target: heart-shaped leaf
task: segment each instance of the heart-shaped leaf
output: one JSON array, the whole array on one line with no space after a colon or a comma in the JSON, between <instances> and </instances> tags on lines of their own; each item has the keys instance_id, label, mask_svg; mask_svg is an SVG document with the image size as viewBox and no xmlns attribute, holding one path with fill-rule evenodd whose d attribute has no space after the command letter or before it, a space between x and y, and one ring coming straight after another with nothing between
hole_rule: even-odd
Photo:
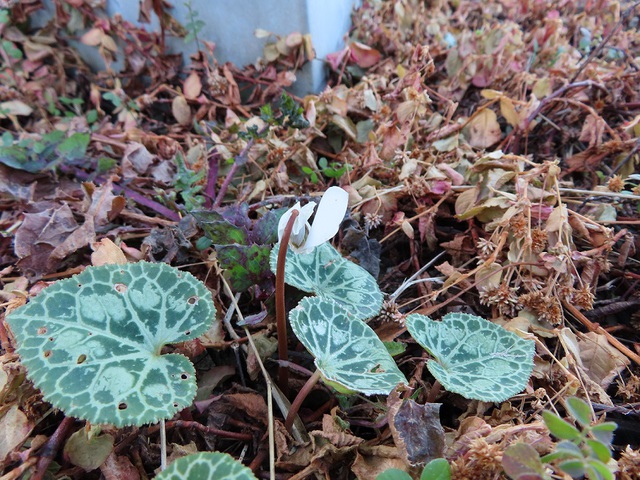
<instances>
[{"instance_id":1,"label":"heart-shaped leaf","mask_svg":"<svg viewBox=\"0 0 640 480\"><path fill-rule=\"evenodd\" d=\"M388 394L400 383L406 383L406 379L398 368L382 342L367 324L349 317L348 312L336 302L318 297L306 297L290 313L291 326L297 337L315 358L315 364L327 380L345 388L369 395L378 394Z\"/></svg>"},{"instance_id":2,"label":"heart-shaped leaf","mask_svg":"<svg viewBox=\"0 0 640 480\"><path fill-rule=\"evenodd\" d=\"M44 290L25 306L11 313L7 320L17 340L17 349L32 381L42 392L46 400L69 415L88 420L92 423L106 423L118 426L152 424L162 418L170 418L179 410L191 404L196 391L194 367L185 356L177 354L160 355L163 345L194 339L205 332L215 317L215 309L210 293L204 285L189 273L180 271L168 265L140 262L132 264L89 267L81 274L58 282Z\"/></svg>"},{"instance_id":3,"label":"heart-shaped leaf","mask_svg":"<svg viewBox=\"0 0 640 480\"><path fill-rule=\"evenodd\" d=\"M226 278L228 278L232 288L237 291L245 291L253 285L258 285L265 286L273 277L266 265L269 258L271 248L267 245L253 245L232 245L216 246L219 264L224 269Z\"/></svg>"},{"instance_id":4,"label":"heart-shaped leaf","mask_svg":"<svg viewBox=\"0 0 640 480\"><path fill-rule=\"evenodd\" d=\"M203 211L192 211L191 213L204 231L206 236L210 239L217 245L227 245L232 244L247 245L249 242L249 235L247 227L234 225L223 217L219 212L202 210Z\"/></svg>"},{"instance_id":5,"label":"heart-shaped leaf","mask_svg":"<svg viewBox=\"0 0 640 480\"><path fill-rule=\"evenodd\" d=\"M346 308L348 315L352 318L364 320L378 314L382 305L383 297L375 279L364 269L350 261L343 258L338 251L328 243L324 243L315 248L313 252L306 254L298 254L288 249L286 258L285 271L285 279L286 283L306 292L311 292L324 299L332 300ZM271 255L271 269L275 273L279 248L279 244L273 248Z\"/></svg>"},{"instance_id":6,"label":"heart-shaped leaf","mask_svg":"<svg viewBox=\"0 0 640 480\"><path fill-rule=\"evenodd\" d=\"M170 464L165 470L155 477L155 480L183 480L187 479L200 480L257 480L250 469L227 454L218 452L202 452L180 458Z\"/></svg>"},{"instance_id":7,"label":"heart-shaped leaf","mask_svg":"<svg viewBox=\"0 0 640 480\"><path fill-rule=\"evenodd\" d=\"M511 332L478 316L459 313L451 313L444 316L441 322L436 322L425 316L417 314L409 315L406 320L407 329L417 342L436 358L429 360L427 366L436 379L448 390L470 399L501 402L520 392L525 388L533 368L534 342L523 339Z\"/></svg>"}]
</instances>

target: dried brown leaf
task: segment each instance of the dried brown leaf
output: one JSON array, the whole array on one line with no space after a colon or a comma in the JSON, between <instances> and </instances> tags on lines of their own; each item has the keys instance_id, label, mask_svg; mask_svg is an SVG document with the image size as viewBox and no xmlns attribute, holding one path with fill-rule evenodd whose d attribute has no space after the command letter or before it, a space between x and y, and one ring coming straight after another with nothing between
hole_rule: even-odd
<instances>
[{"instance_id":1,"label":"dried brown leaf","mask_svg":"<svg viewBox=\"0 0 640 480\"><path fill-rule=\"evenodd\" d=\"M37 213L25 213L23 222L16 232L14 243L14 251L19 260L18 265L22 269L37 275L49 271L48 263L51 253L69 237L78 227L77 223L70 208L66 203L56 208L48 208Z\"/></svg>"},{"instance_id":2,"label":"dried brown leaf","mask_svg":"<svg viewBox=\"0 0 640 480\"><path fill-rule=\"evenodd\" d=\"M17 405L13 405L6 409L0 420L0 432L4 432L0 437L0 465L4 462L8 455L11 453L26 441L34 426L28 419L26 415L19 409Z\"/></svg>"},{"instance_id":3,"label":"dried brown leaf","mask_svg":"<svg viewBox=\"0 0 640 480\"><path fill-rule=\"evenodd\" d=\"M186 126L190 125L192 118L192 112L190 107L185 97L183 96L175 96L172 102L172 113L177 122L182 126Z\"/></svg>"},{"instance_id":4,"label":"dried brown leaf","mask_svg":"<svg viewBox=\"0 0 640 480\"><path fill-rule=\"evenodd\" d=\"M498 122L496 112L486 107L485 109L476 114L463 130L470 145L475 148L484 149L488 148L501 140L502 136L501 130Z\"/></svg>"},{"instance_id":5,"label":"dried brown leaf","mask_svg":"<svg viewBox=\"0 0 640 480\"><path fill-rule=\"evenodd\" d=\"M439 414L440 404L427 403L421 406L411 399L403 401L395 391L388 398L387 403L389 407L389 424L396 446L401 451L401 457L405 459L408 465L425 464L434 459L443 457L444 451L444 430L440 422Z\"/></svg>"},{"instance_id":6,"label":"dried brown leaf","mask_svg":"<svg viewBox=\"0 0 640 480\"><path fill-rule=\"evenodd\" d=\"M585 334L578 334L578 342L580 359L585 370L591 379L606 390L616 377L630 364L630 360L617 349L611 346L605 336L594 332L589 332Z\"/></svg>"},{"instance_id":7,"label":"dried brown leaf","mask_svg":"<svg viewBox=\"0 0 640 480\"><path fill-rule=\"evenodd\" d=\"M126 264L127 260L122 250L112 241L108 238L104 238L99 242L92 243L91 246L94 251L91 255L91 263L95 266L99 266L109 264Z\"/></svg>"},{"instance_id":8,"label":"dried brown leaf","mask_svg":"<svg viewBox=\"0 0 640 480\"><path fill-rule=\"evenodd\" d=\"M184 82L183 87L184 94L187 99L196 99L200 94L202 90L202 83L199 75L194 71L186 78Z\"/></svg>"}]
</instances>

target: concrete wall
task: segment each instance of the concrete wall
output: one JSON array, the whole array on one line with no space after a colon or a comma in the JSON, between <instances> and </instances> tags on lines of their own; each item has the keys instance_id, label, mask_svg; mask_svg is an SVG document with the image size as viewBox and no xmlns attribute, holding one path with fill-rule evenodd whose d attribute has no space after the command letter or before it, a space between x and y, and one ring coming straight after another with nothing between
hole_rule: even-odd
<instances>
[{"instance_id":1,"label":"concrete wall","mask_svg":"<svg viewBox=\"0 0 640 480\"><path fill-rule=\"evenodd\" d=\"M257 39L253 33L259 28L283 36L293 32L310 33L317 58L297 74L298 80L292 90L297 94L316 93L324 88L326 81L325 65L322 59L328 54L343 48L343 40L351 25L350 15L353 7L360 0L192 0L192 7L198 18L206 23L199 34L199 38L216 42L216 59L222 63L229 61L241 66L255 62L261 56L266 39ZM126 20L138 25L139 3L135 0L107 0L107 14L111 16L119 13ZM187 64L189 55L196 51L195 41L186 45L181 38L168 38L167 45L170 53L183 52ZM78 49L93 68L99 69L105 67L95 48L79 45ZM170 13L184 26L189 22L188 11L182 0L171 0L173 7ZM154 14L152 23L143 25L149 30L158 30L158 20ZM37 23L42 23L54 13L49 3L49 12L37 19Z\"/></svg>"}]
</instances>

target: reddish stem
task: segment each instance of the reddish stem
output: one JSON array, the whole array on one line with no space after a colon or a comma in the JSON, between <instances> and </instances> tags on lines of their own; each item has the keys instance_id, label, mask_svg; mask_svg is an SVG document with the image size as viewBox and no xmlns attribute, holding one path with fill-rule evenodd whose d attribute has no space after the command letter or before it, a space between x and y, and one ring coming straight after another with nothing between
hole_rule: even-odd
<instances>
[{"instance_id":1,"label":"reddish stem","mask_svg":"<svg viewBox=\"0 0 640 480\"><path fill-rule=\"evenodd\" d=\"M309 378L297 395L292 404L285 421L285 427L289 432L293 424L296 416L302 404L308 395L310 393L321 377L320 370L316 370L313 375Z\"/></svg>"},{"instance_id":2,"label":"reddish stem","mask_svg":"<svg viewBox=\"0 0 640 480\"><path fill-rule=\"evenodd\" d=\"M31 477L32 480L42 480L44 477L49 466L59 450L67 435L69 430L76 420L72 417L65 417L51 436L43 448L40 453L35 472Z\"/></svg>"},{"instance_id":3,"label":"reddish stem","mask_svg":"<svg viewBox=\"0 0 640 480\"><path fill-rule=\"evenodd\" d=\"M426 402L429 403L434 403L436 400L441 391L441 385L438 380L434 380L434 382L429 392Z\"/></svg>"},{"instance_id":4,"label":"reddish stem","mask_svg":"<svg viewBox=\"0 0 640 480\"><path fill-rule=\"evenodd\" d=\"M217 152L213 152L209 157L209 168L208 172L207 181L204 192L205 198L205 202L204 204L205 208L211 208L216 197L215 187L218 179L219 164L221 156Z\"/></svg>"},{"instance_id":5,"label":"reddish stem","mask_svg":"<svg viewBox=\"0 0 640 480\"><path fill-rule=\"evenodd\" d=\"M293 210L291 215L285 228L280 242L280 246L278 256L276 274L276 292L275 290L277 332L278 338L278 352L279 360L284 361L288 360L287 335L286 313L285 300L285 269L286 255L292 229L295 222L299 214L299 210ZM288 385L288 369L280 364L278 371L278 386L286 397L289 392Z\"/></svg>"}]
</instances>

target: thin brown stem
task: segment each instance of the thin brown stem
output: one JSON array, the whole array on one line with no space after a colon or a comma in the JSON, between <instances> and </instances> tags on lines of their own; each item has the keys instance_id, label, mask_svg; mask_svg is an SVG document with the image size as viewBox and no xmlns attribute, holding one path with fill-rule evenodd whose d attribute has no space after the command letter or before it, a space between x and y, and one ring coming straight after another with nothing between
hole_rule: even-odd
<instances>
[{"instance_id":1,"label":"thin brown stem","mask_svg":"<svg viewBox=\"0 0 640 480\"><path fill-rule=\"evenodd\" d=\"M434 403L438 396L441 391L441 385L438 380L435 380L429 392L426 402L429 403Z\"/></svg>"},{"instance_id":2,"label":"thin brown stem","mask_svg":"<svg viewBox=\"0 0 640 480\"><path fill-rule=\"evenodd\" d=\"M292 214L286 226L280 241L280 246L278 256L276 274L276 289L275 293L276 297L276 320L278 340L278 352L279 360L288 360L287 334L285 297L285 266L287 249L292 229L299 212L298 210L293 210ZM281 365L278 369L278 385L285 396L288 396L289 391L288 386L288 369Z\"/></svg>"},{"instance_id":3,"label":"thin brown stem","mask_svg":"<svg viewBox=\"0 0 640 480\"><path fill-rule=\"evenodd\" d=\"M321 376L320 370L316 370L312 376L310 377L302 388L298 393L292 404L286 419L285 422L285 427L289 432L294 422L294 420L302 404L308 395L316 384L320 380Z\"/></svg>"}]
</instances>

